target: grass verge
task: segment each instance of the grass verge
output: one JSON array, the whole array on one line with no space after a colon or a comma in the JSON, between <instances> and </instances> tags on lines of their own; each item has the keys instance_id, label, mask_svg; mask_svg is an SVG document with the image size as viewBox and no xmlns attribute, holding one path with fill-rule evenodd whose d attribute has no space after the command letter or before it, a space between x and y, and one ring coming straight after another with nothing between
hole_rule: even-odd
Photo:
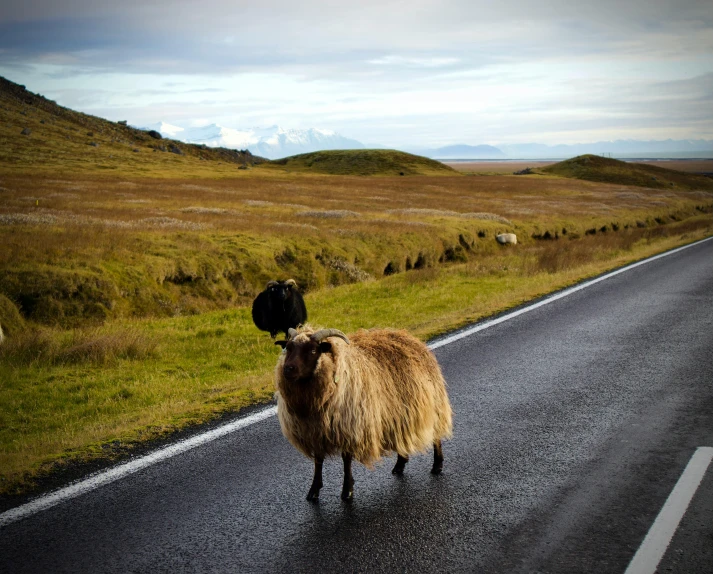
<instances>
[{"instance_id":1,"label":"grass verge","mask_svg":"<svg viewBox=\"0 0 713 574\"><path fill-rule=\"evenodd\" d=\"M15 494L31 490L36 479L73 463L117 458L146 442L252 404L269 401L273 394L272 370L279 351L266 334L258 332L252 324L248 307L184 317L111 321L102 327L67 331L47 329L31 331L1 349L0 372L0 494ZM713 234L713 216L704 215L652 229L632 229L616 234L589 236L574 242L537 242L520 249L503 249L497 257L453 265L415 270L369 281L315 291L306 297L313 323L349 331L364 327L386 326L406 328L425 339L510 308L537 297L630 262Z\"/></svg>"}]
</instances>

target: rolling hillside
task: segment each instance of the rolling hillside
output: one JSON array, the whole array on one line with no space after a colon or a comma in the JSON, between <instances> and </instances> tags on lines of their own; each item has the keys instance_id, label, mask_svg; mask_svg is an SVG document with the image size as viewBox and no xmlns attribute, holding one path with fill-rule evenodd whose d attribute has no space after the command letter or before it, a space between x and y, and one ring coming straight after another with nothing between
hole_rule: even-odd
<instances>
[{"instance_id":1,"label":"rolling hillside","mask_svg":"<svg viewBox=\"0 0 713 574\"><path fill-rule=\"evenodd\" d=\"M209 170L213 176L222 172L235 173L236 168L253 166L265 161L249 152L190 144L163 138L158 132L135 129L122 122L113 122L65 108L46 98L28 91L22 86L0 77L0 166L6 171L49 170L53 171L127 173L157 176L199 175Z\"/></svg>"},{"instance_id":2,"label":"rolling hillside","mask_svg":"<svg viewBox=\"0 0 713 574\"><path fill-rule=\"evenodd\" d=\"M270 162L274 166L282 166L290 171L307 172L318 174L345 175L382 176L439 175L456 176L460 174L450 167L431 159L394 150L375 149L365 150L358 150L335 150L315 152L293 156Z\"/></svg>"},{"instance_id":3,"label":"rolling hillside","mask_svg":"<svg viewBox=\"0 0 713 574\"><path fill-rule=\"evenodd\" d=\"M658 189L699 190L713 191L713 179L703 176L691 174L650 165L633 163L592 155L583 155L536 170L540 173L597 182L653 188Z\"/></svg>"}]
</instances>

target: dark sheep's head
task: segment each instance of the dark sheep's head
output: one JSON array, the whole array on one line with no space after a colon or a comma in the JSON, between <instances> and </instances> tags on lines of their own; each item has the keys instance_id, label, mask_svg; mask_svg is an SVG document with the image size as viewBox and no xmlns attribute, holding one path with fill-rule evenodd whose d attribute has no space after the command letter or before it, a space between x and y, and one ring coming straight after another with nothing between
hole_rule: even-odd
<instances>
[{"instance_id":1,"label":"dark sheep's head","mask_svg":"<svg viewBox=\"0 0 713 574\"><path fill-rule=\"evenodd\" d=\"M298 332L294 329L288 329L288 339L274 342L283 348L286 355L283 365L283 377L289 382L294 382L310 379L317 366L320 356L324 353L332 352L332 343L325 339L332 337L339 337L349 344L349 340L344 333L336 329L323 329L315 332L308 337L301 337L297 340Z\"/></svg>"},{"instance_id":2,"label":"dark sheep's head","mask_svg":"<svg viewBox=\"0 0 713 574\"><path fill-rule=\"evenodd\" d=\"M292 290L297 289L297 285L293 278L285 281L269 281L266 287L266 290L271 298L274 298L280 301L285 301L292 297Z\"/></svg>"}]
</instances>

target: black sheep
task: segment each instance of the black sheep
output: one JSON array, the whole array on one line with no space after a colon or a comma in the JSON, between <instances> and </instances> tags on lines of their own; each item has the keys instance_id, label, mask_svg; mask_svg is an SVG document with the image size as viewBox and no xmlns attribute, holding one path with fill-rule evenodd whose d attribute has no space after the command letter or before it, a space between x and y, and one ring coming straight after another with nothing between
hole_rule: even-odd
<instances>
[{"instance_id":1,"label":"black sheep","mask_svg":"<svg viewBox=\"0 0 713 574\"><path fill-rule=\"evenodd\" d=\"M258 329L269 332L271 337L275 337L280 330L286 333L291 328L296 328L307 321L307 311L302 297L297 288L296 282L292 279L284 281L272 281L268 282L266 289L257 296L253 303L252 310L253 320Z\"/></svg>"}]
</instances>

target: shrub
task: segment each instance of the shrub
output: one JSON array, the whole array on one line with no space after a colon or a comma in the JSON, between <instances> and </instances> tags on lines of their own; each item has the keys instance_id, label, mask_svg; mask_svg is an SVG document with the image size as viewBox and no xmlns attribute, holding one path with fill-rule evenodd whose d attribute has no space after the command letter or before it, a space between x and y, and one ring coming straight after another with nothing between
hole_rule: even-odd
<instances>
[{"instance_id":1,"label":"shrub","mask_svg":"<svg viewBox=\"0 0 713 574\"><path fill-rule=\"evenodd\" d=\"M14 303L0 292L0 326L6 336L12 337L25 329L25 322Z\"/></svg>"},{"instance_id":2,"label":"shrub","mask_svg":"<svg viewBox=\"0 0 713 574\"><path fill-rule=\"evenodd\" d=\"M32 328L24 331L7 340L0 348L0 358L10 363L22 365L37 363L50 365L91 363L98 364L109 364L121 359L137 360L148 358L155 353L157 345L140 331L133 329L126 329L110 332L102 332L97 329L76 329L67 336L61 332L45 328Z\"/></svg>"}]
</instances>

